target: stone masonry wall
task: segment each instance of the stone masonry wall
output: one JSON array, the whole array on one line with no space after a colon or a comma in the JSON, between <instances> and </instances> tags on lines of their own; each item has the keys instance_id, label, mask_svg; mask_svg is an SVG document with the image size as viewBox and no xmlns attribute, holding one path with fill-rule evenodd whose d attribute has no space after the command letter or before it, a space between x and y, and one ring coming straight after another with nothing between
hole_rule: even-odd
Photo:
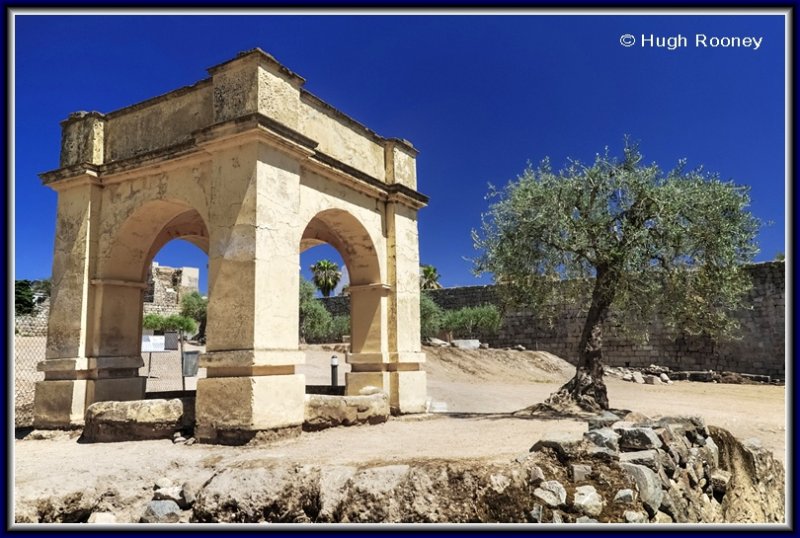
<instances>
[{"instance_id":1,"label":"stone masonry wall","mask_svg":"<svg viewBox=\"0 0 800 538\"><path fill-rule=\"evenodd\" d=\"M649 324L649 341L642 343L607 330L604 336L604 357L608 365L640 367L656 364L679 370L723 370L772 376L783 380L785 375L785 265L782 261L753 264L748 268L753 278L753 287L746 302L753 308L735 313L741 324L740 339L717 343L707 338L694 337L670 331L657 319ZM530 312L509 312L504 315L503 324L497 335L482 338L493 347L508 347L521 344L528 349L548 351L574 363L577 358L577 348L585 317L575 309L566 309L550 328ZM498 299L493 286L473 286L427 291L432 299L445 310L485 304L498 304ZM337 297L322 300L326 307L335 314L348 313L349 301L347 297Z\"/></svg>"}]
</instances>

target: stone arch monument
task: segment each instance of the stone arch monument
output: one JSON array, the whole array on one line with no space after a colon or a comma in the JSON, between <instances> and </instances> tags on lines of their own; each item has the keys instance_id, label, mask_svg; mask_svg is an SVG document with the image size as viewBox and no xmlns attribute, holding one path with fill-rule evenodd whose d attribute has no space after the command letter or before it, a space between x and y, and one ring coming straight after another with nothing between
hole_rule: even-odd
<instances>
[{"instance_id":1,"label":"stone arch monument","mask_svg":"<svg viewBox=\"0 0 800 538\"><path fill-rule=\"evenodd\" d=\"M428 200L416 190L416 149L407 141L381 137L302 88L305 80L257 48L210 69L208 79L108 114L79 112L62 122L60 169L42 174L43 183L59 193L46 359L38 365L46 377L35 389L35 425L41 428L81 425L86 407L95 401L144 399L145 379L139 375L142 298L149 263L165 242L178 237L191 241L209 255L207 351L199 360L208 377L198 381L196 404L197 436L207 441L300 425L303 421L305 381L294 369L306 359L298 346L299 252L321 243L329 243L341 253L350 274L352 329L346 392L353 395L368 384L385 390L394 413L424 412L427 390L420 343L417 212Z\"/></svg>"}]
</instances>

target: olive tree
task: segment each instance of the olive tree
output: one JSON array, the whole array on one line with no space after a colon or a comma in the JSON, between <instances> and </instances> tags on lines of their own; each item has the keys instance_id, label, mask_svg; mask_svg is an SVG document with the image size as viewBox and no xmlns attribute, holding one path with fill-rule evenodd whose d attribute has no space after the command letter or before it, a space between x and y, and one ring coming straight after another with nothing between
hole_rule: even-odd
<instances>
[{"instance_id":1,"label":"olive tree","mask_svg":"<svg viewBox=\"0 0 800 538\"><path fill-rule=\"evenodd\" d=\"M566 306L580 307L586 317L579 343L576 375L544 403L552 407L567 407L574 404L588 410L609 409L608 396L603 379L602 344L604 323L611 313L623 325L659 316L666 325L693 334L706 334L717 338L734 334L737 324L730 314L743 306L744 295L751 285L742 265L752 260L757 250L754 241L760 223L748 210L748 190L700 169L687 170L683 160L672 171L664 171L655 164L644 164L638 147L626 140L622 158L599 153L590 166L571 159L563 170L555 172L547 159L537 169L530 166L516 179L500 190L490 185L490 209L482 216L482 229L473 232L473 241L480 254L475 260L475 273L492 272L506 303L532 308L550 321Z\"/></svg>"}]
</instances>

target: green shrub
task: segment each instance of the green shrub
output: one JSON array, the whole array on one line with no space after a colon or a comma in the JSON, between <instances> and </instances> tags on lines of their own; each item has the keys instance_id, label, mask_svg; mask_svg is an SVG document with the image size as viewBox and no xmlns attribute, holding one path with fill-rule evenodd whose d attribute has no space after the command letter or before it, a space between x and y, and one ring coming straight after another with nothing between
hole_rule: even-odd
<instances>
[{"instance_id":1,"label":"green shrub","mask_svg":"<svg viewBox=\"0 0 800 538\"><path fill-rule=\"evenodd\" d=\"M493 305L483 305L475 307L466 307L456 310L445 311L442 322L442 328L452 333L455 338L476 338L482 336L489 336L497 333L501 325L502 321L500 313L497 307Z\"/></svg>"},{"instance_id":2,"label":"green shrub","mask_svg":"<svg viewBox=\"0 0 800 538\"><path fill-rule=\"evenodd\" d=\"M442 327L442 320L444 312L424 291L420 296L420 312L421 334L421 338L435 337L440 331Z\"/></svg>"},{"instance_id":3,"label":"green shrub","mask_svg":"<svg viewBox=\"0 0 800 538\"><path fill-rule=\"evenodd\" d=\"M308 343L317 343L324 342L329 336L333 319L331 315L323 305L318 301L313 299L300 304L300 336Z\"/></svg>"},{"instance_id":4,"label":"green shrub","mask_svg":"<svg viewBox=\"0 0 800 538\"><path fill-rule=\"evenodd\" d=\"M163 331L164 329L165 317L158 314L151 313L144 316L142 324L144 329L156 331Z\"/></svg>"},{"instance_id":5,"label":"green shrub","mask_svg":"<svg viewBox=\"0 0 800 538\"><path fill-rule=\"evenodd\" d=\"M351 331L350 316L348 315L342 315L340 316L334 316L332 320L329 337L329 342L338 342L342 341L342 337L346 335L349 336Z\"/></svg>"}]
</instances>

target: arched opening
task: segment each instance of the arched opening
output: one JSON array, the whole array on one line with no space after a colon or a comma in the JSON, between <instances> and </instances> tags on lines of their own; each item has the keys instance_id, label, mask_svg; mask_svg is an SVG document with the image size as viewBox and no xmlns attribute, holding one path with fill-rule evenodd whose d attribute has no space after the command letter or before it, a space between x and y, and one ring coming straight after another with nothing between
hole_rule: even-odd
<instances>
[{"instance_id":1,"label":"arched opening","mask_svg":"<svg viewBox=\"0 0 800 538\"><path fill-rule=\"evenodd\" d=\"M301 278L313 282L312 264L322 261L331 261L339 266L341 277L329 298L321 298L322 293L317 291L317 300L325 308L316 307L329 316L330 328L328 342L316 335L312 340L302 333L309 325L301 304L299 333L302 341L326 345L306 347L306 364L301 367L309 385L328 385L333 383L332 377L331 360L335 354L338 361L337 384L343 388L346 373L351 369L345 359L353 354L381 354L387 351L385 332L386 322L386 301L380 265L373 241L366 229L354 216L344 210L330 209L319 213L310 220L302 235L299 248ZM345 317L349 318L349 331L343 335L343 326Z\"/></svg>"},{"instance_id":2,"label":"arched opening","mask_svg":"<svg viewBox=\"0 0 800 538\"><path fill-rule=\"evenodd\" d=\"M148 376L146 391L164 392L195 388L196 376L187 387L183 379L183 351L203 351L199 342L184 347L183 330L175 330L176 316L180 316L184 297L196 292L202 299L207 288L207 256L209 241L208 229L200 213L186 203L172 200L155 200L140 206L122 224L108 242L101 244L98 259L97 277L93 282L95 295L91 340L95 356L135 356L143 359L144 366L139 370L139 376ZM166 321L172 315L171 326L143 328L144 315ZM161 339L150 339L147 344L141 336L161 332Z\"/></svg>"}]
</instances>

